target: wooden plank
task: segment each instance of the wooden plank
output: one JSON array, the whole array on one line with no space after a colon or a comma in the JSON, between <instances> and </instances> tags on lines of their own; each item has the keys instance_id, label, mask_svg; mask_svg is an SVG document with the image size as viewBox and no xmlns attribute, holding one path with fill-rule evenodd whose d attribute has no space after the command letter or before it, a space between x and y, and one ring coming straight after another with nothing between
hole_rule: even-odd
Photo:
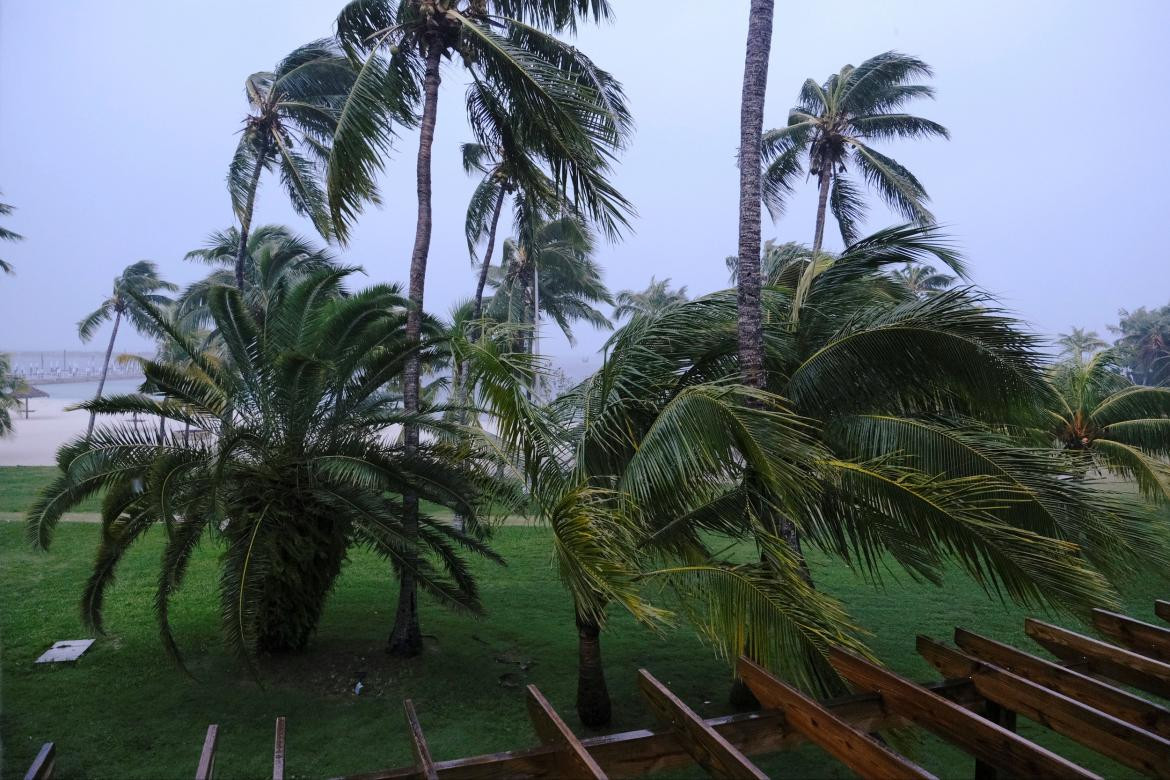
<instances>
[{"instance_id":1,"label":"wooden plank","mask_svg":"<svg viewBox=\"0 0 1170 780\"><path fill-rule=\"evenodd\" d=\"M534 728L543 744L555 746L558 750L557 761L559 769L564 777L606 779L606 774L537 688L530 684L527 688L527 697L528 710Z\"/></svg>"},{"instance_id":2,"label":"wooden plank","mask_svg":"<svg viewBox=\"0 0 1170 780\"><path fill-rule=\"evenodd\" d=\"M418 773L423 780L437 780L438 774L414 707L412 700L406 699L403 703L412 748Z\"/></svg>"},{"instance_id":3,"label":"wooden plank","mask_svg":"<svg viewBox=\"0 0 1170 780\"><path fill-rule=\"evenodd\" d=\"M218 726L214 724L208 727L194 780L212 780L214 772L218 733Z\"/></svg>"},{"instance_id":4,"label":"wooden plank","mask_svg":"<svg viewBox=\"0 0 1170 780\"><path fill-rule=\"evenodd\" d=\"M695 766L674 729L665 727L658 729L643 729L584 738L581 742L611 779L640 777L649 773ZM483 780L517 776L557 777L556 750L552 745L533 748L465 757L435 762L441 780ZM780 710L767 710L718 716L705 721L748 757L792 749L807 743L807 738L788 724ZM906 719L886 711L879 695L863 693L839 697L822 703L826 709L860 730L874 732L908 726ZM924 686L965 708L980 707L985 700L976 694L970 681L931 681ZM361 773L335 780L409 780L418 776L416 768L411 765Z\"/></svg>"},{"instance_id":5,"label":"wooden plank","mask_svg":"<svg viewBox=\"0 0 1170 780\"><path fill-rule=\"evenodd\" d=\"M1069 660L1085 660L1090 671L1163 697L1170 697L1170 665L1063 628L1029 618L1024 621L1026 634L1058 657Z\"/></svg>"},{"instance_id":6,"label":"wooden plank","mask_svg":"<svg viewBox=\"0 0 1170 780\"><path fill-rule=\"evenodd\" d=\"M285 717L281 716L276 718L275 727L273 761L273 780L284 780L285 770L285 741L286 721Z\"/></svg>"},{"instance_id":7,"label":"wooden plank","mask_svg":"<svg viewBox=\"0 0 1170 780\"><path fill-rule=\"evenodd\" d=\"M46 742L42 746L37 755L24 776L24 780L51 780L53 774L55 762L55 742Z\"/></svg>"},{"instance_id":8,"label":"wooden plank","mask_svg":"<svg viewBox=\"0 0 1170 780\"><path fill-rule=\"evenodd\" d=\"M782 710L787 723L839 761L862 777L901 778L932 778L932 775L889 748L865 732L858 729L813 699L772 675L748 658L740 657L737 669L739 677L746 683L763 708Z\"/></svg>"},{"instance_id":9,"label":"wooden plank","mask_svg":"<svg viewBox=\"0 0 1170 780\"><path fill-rule=\"evenodd\" d=\"M957 628L954 637L955 643L965 652L1010 671L1033 682L1082 702L1147 731L1170 738L1170 709L1082 673L1032 655L1000 642Z\"/></svg>"},{"instance_id":10,"label":"wooden plank","mask_svg":"<svg viewBox=\"0 0 1170 780\"><path fill-rule=\"evenodd\" d=\"M1118 762L1151 776L1170 778L1170 741L1141 729L1056 691L1051 690L996 666L972 657L920 635L916 640L919 653L945 676L952 678L967 677L972 680L978 692L1002 707L1037 722Z\"/></svg>"},{"instance_id":11,"label":"wooden plank","mask_svg":"<svg viewBox=\"0 0 1170 780\"><path fill-rule=\"evenodd\" d=\"M1170 601L1160 600L1155 600L1155 612L1156 616L1166 621L1170 621Z\"/></svg>"},{"instance_id":12,"label":"wooden plank","mask_svg":"<svg viewBox=\"0 0 1170 780\"><path fill-rule=\"evenodd\" d=\"M835 647L830 649L829 660L836 670L853 685L880 694L887 707L901 714L917 725L956 745L987 764L1000 770L1024 777L1066 777L1092 778L1097 776L1057 755L1028 741L997 724L991 722L853 653Z\"/></svg>"},{"instance_id":13,"label":"wooden plank","mask_svg":"<svg viewBox=\"0 0 1170 780\"><path fill-rule=\"evenodd\" d=\"M1100 609L1093 609L1093 622L1096 629L1103 634L1133 650L1143 655L1165 662L1170 662L1170 630L1120 614Z\"/></svg>"},{"instance_id":14,"label":"wooden plank","mask_svg":"<svg viewBox=\"0 0 1170 780\"><path fill-rule=\"evenodd\" d=\"M659 719L671 725L678 734L684 746L698 764L714 777L741 780L767 780L768 776L757 767L645 669L639 669L638 676L639 687Z\"/></svg>"}]
</instances>

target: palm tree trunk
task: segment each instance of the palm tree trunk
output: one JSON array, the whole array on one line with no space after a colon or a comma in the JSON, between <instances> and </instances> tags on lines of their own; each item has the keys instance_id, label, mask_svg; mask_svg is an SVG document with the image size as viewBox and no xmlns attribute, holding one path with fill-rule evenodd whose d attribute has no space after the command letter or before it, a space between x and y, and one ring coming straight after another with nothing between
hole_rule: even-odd
<instances>
[{"instance_id":1,"label":"palm tree trunk","mask_svg":"<svg viewBox=\"0 0 1170 780\"><path fill-rule=\"evenodd\" d=\"M488 239L483 263L479 275L475 297L475 303L473 319L477 321L481 318L483 295L488 275L495 242L497 228L507 190L501 188L494 208L492 221L489 230Z\"/></svg>"},{"instance_id":2,"label":"palm tree trunk","mask_svg":"<svg viewBox=\"0 0 1170 780\"><path fill-rule=\"evenodd\" d=\"M115 342L119 327L121 315L121 309L115 309L115 315L112 331L105 355L102 373L100 379L95 400L101 399ZM86 441L90 438L95 424L96 412L91 412L86 434Z\"/></svg>"},{"instance_id":3,"label":"palm tree trunk","mask_svg":"<svg viewBox=\"0 0 1170 780\"><path fill-rule=\"evenodd\" d=\"M822 161L819 173L819 184L818 205L812 253L814 260L821 252L823 241L827 210L827 205L832 174L831 173L831 161Z\"/></svg>"},{"instance_id":4,"label":"palm tree trunk","mask_svg":"<svg viewBox=\"0 0 1170 780\"><path fill-rule=\"evenodd\" d=\"M255 168L253 172L244 211L240 216L240 223L239 238L235 266L235 273L237 288L242 292L245 287L245 259L247 251L247 245L260 176L263 170L263 162L266 151L262 149L257 157Z\"/></svg>"},{"instance_id":5,"label":"palm tree trunk","mask_svg":"<svg viewBox=\"0 0 1170 780\"><path fill-rule=\"evenodd\" d=\"M581 721L587 727L600 727L610 723L612 714L612 706L605 679L599 637L601 628L593 621L578 615L576 621L578 632L579 653L578 686L576 708Z\"/></svg>"},{"instance_id":6,"label":"palm tree trunk","mask_svg":"<svg viewBox=\"0 0 1170 780\"><path fill-rule=\"evenodd\" d=\"M166 427L165 428L166 418L160 414L159 419L158 444L161 446L165 443Z\"/></svg>"},{"instance_id":7,"label":"palm tree trunk","mask_svg":"<svg viewBox=\"0 0 1170 780\"><path fill-rule=\"evenodd\" d=\"M745 384L757 388L765 387L761 298L760 259L761 204L762 196L760 150L773 20L774 0L751 0L741 104L740 161L740 204L738 254L738 349L741 375Z\"/></svg>"},{"instance_id":8,"label":"palm tree trunk","mask_svg":"<svg viewBox=\"0 0 1170 780\"><path fill-rule=\"evenodd\" d=\"M420 341L426 269L432 230L432 206L431 157L437 114L438 95L441 78L440 69L443 47L437 39L432 39L428 45L424 83L424 101L416 173L418 208L415 241L412 254L409 281L409 306L406 324L407 343L414 346ZM422 650L422 638L417 605L417 585L410 567L406 565L401 572L399 598L395 622L388 641L388 653L405 657L417 655ZM403 381L403 404L408 415L418 412L420 404L420 360L415 349L406 362ZM404 514L403 523L405 535L413 539L417 533L419 502L417 493L409 492L403 496ZM405 447L408 455L413 455L419 446L419 431L417 425L409 424L404 427Z\"/></svg>"}]
</instances>

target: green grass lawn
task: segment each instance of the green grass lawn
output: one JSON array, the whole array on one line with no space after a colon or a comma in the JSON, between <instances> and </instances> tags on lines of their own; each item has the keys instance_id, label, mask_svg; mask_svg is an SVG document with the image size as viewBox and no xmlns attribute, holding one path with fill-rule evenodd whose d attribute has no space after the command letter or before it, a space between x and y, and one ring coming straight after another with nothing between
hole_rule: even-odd
<instances>
[{"instance_id":1,"label":"green grass lawn","mask_svg":"<svg viewBox=\"0 0 1170 780\"><path fill-rule=\"evenodd\" d=\"M60 473L56 467L29 466L18 466L14 467L0 467L0 513L24 513L35 500L40 490L54 479ZM95 498L90 498L72 512L100 512L100 501Z\"/></svg>"},{"instance_id":2,"label":"green grass lawn","mask_svg":"<svg viewBox=\"0 0 1170 780\"><path fill-rule=\"evenodd\" d=\"M188 777L193 773L207 724L221 724L217 778L263 777L271 771L271 729L276 715L288 717L288 772L295 777L322 777L410 763L410 753L400 700L412 697L435 756L440 759L535 745L524 708L524 684L535 683L580 734L574 713L576 642L570 607L553 570L547 530L509 526L498 531L494 543L510 564L505 568L478 563L488 615L479 621L449 613L423 599L423 625L428 650L409 662L386 657L382 651L392 618L396 589L385 565L371 555L355 554L342 574L308 654L269 663L258 685L221 645L215 596L218 550L208 543L199 553L173 610L174 627L194 678L183 676L161 654L152 608L161 536L156 531L129 554L107 599L107 633L76 666L37 667L32 661L55 640L83 637L77 605L100 530L94 524L62 523L50 553L29 551L18 523L0 523L0 640L2 644L0 734L3 740L2 777L20 777L44 740L57 742L59 778ZM843 599L856 619L874 633L869 642L878 656L895 669L922 681L938 678L913 651L917 633L946 639L957 624L1023 646L1022 610L991 600L959 574L942 589L897 582L875 591L840 566L812 560L817 585ZM727 713L728 667L684 627L656 637L616 612L602 639L615 710L614 731L653 725L635 685L635 670L645 666L703 715ZM783 777L849 777L848 773L812 747L760 761L767 772ZM972 776L972 761L931 740L922 740L914 750L917 759L943 777ZM1021 720L1021 731L1107 777L1127 776L1125 770ZM1136 572L1125 593L1129 614L1151 620L1153 599L1170 594L1170 584ZM360 696L352 692L359 679L365 684Z\"/></svg>"}]
</instances>

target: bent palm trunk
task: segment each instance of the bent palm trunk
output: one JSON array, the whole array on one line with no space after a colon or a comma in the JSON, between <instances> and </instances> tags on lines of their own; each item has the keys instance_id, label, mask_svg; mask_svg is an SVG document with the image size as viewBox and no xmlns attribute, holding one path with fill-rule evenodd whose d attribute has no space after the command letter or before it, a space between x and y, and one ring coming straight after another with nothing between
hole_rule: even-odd
<instances>
[{"instance_id":1,"label":"bent palm trunk","mask_svg":"<svg viewBox=\"0 0 1170 780\"><path fill-rule=\"evenodd\" d=\"M599 638L600 626L594 621L578 616L576 622L578 633L579 658L577 700L576 705L578 714L583 724L589 727L600 727L610 723L612 715L612 706L605 679Z\"/></svg>"},{"instance_id":2,"label":"bent palm trunk","mask_svg":"<svg viewBox=\"0 0 1170 780\"><path fill-rule=\"evenodd\" d=\"M409 307L406 324L406 337L408 344L417 345L420 339L425 277L432 227L432 211L431 156L437 112L442 44L437 39L429 41L424 80L424 104L416 171L418 203L416 237L412 254L409 283ZM388 653L408 658L416 655L422 650L422 638L417 605L417 585L409 566L404 566L401 573L399 598L395 621L388 643ZM413 350L405 365L403 383L403 404L407 415L417 414L420 404L420 363L417 350ZM412 541L418 532L419 496L409 491L403 496L404 532ZM412 456L419 446L419 430L416 424L407 424L404 428L405 449Z\"/></svg>"},{"instance_id":3,"label":"bent palm trunk","mask_svg":"<svg viewBox=\"0 0 1170 780\"><path fill-rule=\"evenodd\" d=\"M105 355L103 366L103 370L100 378L95 400L101 400L107 376L110 362L120 322L121 314L121 309L116 309L113 327ZM96 416L96 412L91 412L86 433L86 439L88 440L92 434L95 423Z\"/></svg>"},{"instance_id":4,"label":"bent palm trunk","mask_svg":"<svg viewBox=\"0 0 1170 780\"><path fill-rule=\"evenodd\" d=\"M477 283L473 320L478 321L482 314L483 295L488 275L495 242L497 228L507 190L501 188L494 208L492 221L490 226L484 259Z\"/></svg>"}]
</instances>

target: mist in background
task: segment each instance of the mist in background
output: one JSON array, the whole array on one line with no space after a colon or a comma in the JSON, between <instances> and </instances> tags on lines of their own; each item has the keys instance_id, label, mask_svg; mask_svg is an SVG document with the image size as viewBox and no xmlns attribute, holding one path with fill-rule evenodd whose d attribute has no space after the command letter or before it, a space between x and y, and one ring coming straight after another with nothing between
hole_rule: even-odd
<instances>
[{"instance_id":1,"label":"mist in background","mask_svg":"<svg viewBox=\"0 0 1170 780\"><path fill-rule=\"evenodd\" d=\"M917 174L932 196L932 208L972 266L974 280L1046 336L1076 325L1104 331L1120 309L1166 304L1170 298L1163 230L1169 214L1170 151L1161 141L1170 122L1170 62L1165 55L1170 2L1006 2L958 3L857 0L834 3L777 3L765 126L783 125L801 83L892 48L921 57L935 69L936 102L917 102L911 110L948 126L953 140L879 145ZM78 349L75 322L98 305L121 268L141 258L156 261L167 278L184 285L208 270L181 258L210 232L234 224L224 178L246 110L242 83L249 73L271 68L296 45L330 34L341 0L205 0L193 2L5 0L0 10L0 191L18 210L3 223L27 239L1 248L18 275L0 278L0 350ZM611 290L644 288L652 275L686 285L693 296L728 286L724 259L736 246L738 181L735 158L748 2L681 0L669 4L615 0L616 23L582 29L578 45L625 83L638 131L615 174L615 184L640 210L626 241L602 247L598 256ZM460 69L444 69L434 161L435 228L426 289L427 310L440 315L475 291L462 228L473 181L460 168L459 145L468 140ZM406 281L415 217L415 131L403 130L382 182L384 206L367 210L342 257L367 269L368 281ZM546 322L542 350L573 376L594 369L606 334L580 326L575 349ZM804 185L780 223L765 222L763 237L811 242L816 194ZM261 185L255 224L278 221L312 236L312 225L293 214L275 175ZM873 230L898 220L875 200L868 227ZM119 352L151 349L127 328L119 336ZM835 224L829 221L827 249L840 248ZM91 348L103 347L109 331L96 335Z\"/></svg>"}]
</instances>

